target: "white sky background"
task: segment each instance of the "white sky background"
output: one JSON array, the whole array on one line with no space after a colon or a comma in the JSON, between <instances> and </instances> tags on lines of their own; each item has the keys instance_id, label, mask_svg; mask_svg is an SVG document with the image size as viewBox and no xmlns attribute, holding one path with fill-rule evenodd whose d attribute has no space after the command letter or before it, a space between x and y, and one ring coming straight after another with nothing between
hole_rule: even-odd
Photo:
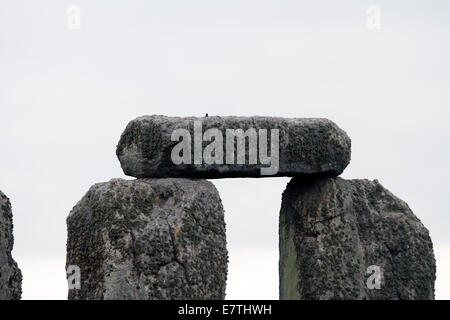
<instances>
[{"instance_id":1,"label":"white sky background","mask_svg":"<svg viewBox=\"0 0 450 320\"><path fill-rule=\"evenodd\" d=\"M382 184L407 203L430 231L434 243L438 270L436 298L450 298L450 204L448 200L450 189L449 113L450 100L450 1L317 1L280 0L88 1L44 1L0 0L0 188L11 200L13 206L15 243L13 254L23 272L23 299L65 299L67 294L64 271L67 215L92 184L124 176L115 154L115 146L128 121L144 114L187 115L262 115L292 117L325 117L333 120L352 137L352 160L342 177L379 179ZM230 258L227 298L278 299L278 217L282 192L289 178L213 180L219 190L225 207ZM81 30L66 29L66 7L77 4L81 10ZM366 10L373 3L381 8L381 31L368 30Z\"/></svg>"}]
</instances>

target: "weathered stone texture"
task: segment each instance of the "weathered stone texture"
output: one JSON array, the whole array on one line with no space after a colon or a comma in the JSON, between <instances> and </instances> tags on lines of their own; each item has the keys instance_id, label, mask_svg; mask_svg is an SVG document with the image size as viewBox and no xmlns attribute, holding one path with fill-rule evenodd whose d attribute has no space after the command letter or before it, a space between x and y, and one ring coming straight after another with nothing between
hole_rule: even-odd
<instances>
[{"instance_id":1,"label":"weathered stone texture","mask_svg":"<svg viewBox=\"0 0 450 320\"><path fill-rule=\"evenodd\" d=\"M207 181L175 178L164 179L144 179L130 180L114 179L106 183L95 184L73 209L67 219L68 231L67 254L67 265L78 265L81 269L81 290L69 289L69 299L224 299L227 273L227 257L224 214L220 198L213 184Z\"/></svg>"},{"instance_id":2,"label":"weathered stone texture","mask_svg":"<svg viewBox=\"0 0 450 320\"><path fill-rule=\"evenodd\" d=\"M118 144L116 152L125 174L139 178L146 177L197 177L208 178L291 176L306 175L339 175L349 163L351 151L351 142L347 134L331 121L326 119L302 118L295 118L291 119L270 117L237 117L233 116L225 117L213 116L201 118L191 117L182 118L153 115L138 118L130 122L123 133ZM249 164L248 147L246 145L246 164L226 164L226 129L241 129L245 131L250 128L254 128L257 132L261 129L267 129L269 138L271 129L279 129L279 168L277 173L273 175L261 175L261 168L267 167L258 160L258 164ZM174 164L171 158L172 148L179 143L170 139L173 131L180 128L189 130L194 145L194 121L202 121L203 132L211 128L217 128L222 132L224 145L224 155L223 164ZM204 141L202 147L204 148L212 142ZM194 146L190 152L194 154ZM270 142L267 149L270 150Z\"/></svg>"},{"instance_id":3,"label":"weathered stone texture","mask_svg":"<svg viewBox=\"0 0 450 320\"><path fill-rule=\"evenodd\" d=\"M339 178L326 178L310 180L293 178L283 194L280 216L280 299L434 299L435 263L432 244L428 231L405 203L383 187L378 181L360 180L346 180ZM367 283L371 274L366 274L367 268L372 265L380 266L381 272L381 288L369 290Z\"/></svg>"},{"instance_id":4,"label":"weathered stone texture","mask_svg":"<svg viewBox=\"0 0 450 320\"><path fill-rule=\"evenodd\" d=\"M13 248L14 239L13 236L13 219L10 201L0 190L0 300L20 300L22 292L22 274L17 264L12 257L11 252Z\"/></svg>"}]
</instances>

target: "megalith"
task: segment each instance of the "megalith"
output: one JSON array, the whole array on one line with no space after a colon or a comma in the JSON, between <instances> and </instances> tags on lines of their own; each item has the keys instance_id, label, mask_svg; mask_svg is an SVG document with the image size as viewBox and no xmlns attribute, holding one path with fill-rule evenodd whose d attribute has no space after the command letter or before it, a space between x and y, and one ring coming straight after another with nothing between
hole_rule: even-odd
<instances>
[{"instance_id":1,"label":"megalith","mask_svg":"<svg viewBox=\"0 0 450 320\"><path fill-rule=\"evenodd\" d=\"M80 286L69 290L69 299L147 299L224 299L228 259L226 246L224 213L220 197L213 184L205 180L195 180L179 178L162 178L160 179L140 179L132 180L114 179L105 183L95 184L75 206L67 219L68 234L67 249L67 269L75 270L79 267L80 277Z\"/></svg>"},{"instance_id":2,"label":"megalith","mask_svg":"<svg viewBox=\"0 0 450 320\"><path fill-rule=\"evenodd\" d=\"M280 214L279 235L280 259L279 263L280 283L280 299L434 299L435 263L432 243L428 231L413 213L407 204L388 191L376 180L345 180L341 178L330 177L310 180L295 178L291 180L283 194Z\"/></svg>"},{"instance_id":3,"label":"megalith","mask_svg":"<svg viewBox=\"0 0 450 320\"><path fill-rule=\"evenodd\" d=\"M311 175L334 176L339 175L350 162L351 142L346 133L330 120L318 118L307 118L245 117L230 116L226 117L212 116L200 118L196 117L171 117L154 115L140 117L130 122L122 134L116 150L117 155L125 174L139 178L148 177L193 177L200 178L265 177Z\"/></svg>"},{"instance_id":4,"label":"megalith","mask_svg":"<svg viewBox=\"0 0 450 320\"><path fill-rule=\"evenodd\" d=\"M0 300L20 300L22 292L22 274L17 264L12 257L11 252L13 248L14 239L13 236L13 219L11 205L9 200L0 190Z\"/></svg>"}]
</instances>

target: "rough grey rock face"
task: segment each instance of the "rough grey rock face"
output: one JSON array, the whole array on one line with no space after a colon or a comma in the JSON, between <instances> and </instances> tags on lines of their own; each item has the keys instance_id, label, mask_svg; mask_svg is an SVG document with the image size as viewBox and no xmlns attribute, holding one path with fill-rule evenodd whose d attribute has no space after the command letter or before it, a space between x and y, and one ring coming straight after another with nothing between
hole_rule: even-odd
<instances>
[{"instance_id":1,"label":"rough grey rock face","mask_svg":"<svg viewBox=\"0 0 450 320\"><path fill-rule=\"evenodd\" d=\"M81 268L81 288L69 290L69 299L224 299L227 273L227 254L225 232L224 212L218 192L212 183L204 180L194 180L177 178L129 180L115 179L105 183L95 184L73 209L67 219L68 232L67 251L67 266L76 265Z\"/></svg>"},{"instance_id":2,"label":"rough grey rock face","mask_svg":"<svg viewBox=\"0 0 450 320\"><path fill-rule=\"evenodd\" d=\"M123 133L118 144L116 152L125 174L139 178L146 177L191 177L214 178L241 177L289 176L308 175L339 175L349 163L351 151L351 142L347 134L331 121L326 119L300 118L291 119L268 117L221 117L217 116L200 118L190 117L184 118L153 115L138 118L130 122ZM195 141L194 126L194 121L201 121L203 134L209 129L218 128L222 134L222 143L218 142L223 148L223 160L212 163L205 161L204 153L200 153L201 160L199 164L194 164ZM234 139L234 162L227 164L226 129L241 129L245 132L252 127L257 133L257 161L251 164L249 154L249 141L245 145L245 164L239 164L236 158L237 152L238 139ZM184 139L172 140L172 134L175 129L185 129L189 131L191 139L190 163L174 164L171 157L172 149ZM261 169L271 166L265 162L261 161L260 155L276 156L270 152L272 143L271 129L279 129L279 166L270 173L262 173ZM206 151L206 147L216 140L212 138L202 142L200 133L200 142L196 145L201 146L200 150ZM258 143L266 140L268 152L263 152ZM267 138L258 139L262 129L267 129Z\"/></svg>"},{"instance_id":3,"label":"rough grey rock face","mask_svg":"<svg viewBox=\"0 0 450 320\"><path fill-rule=\"evenodd\" d=\"M11 205L9 200L0 190L0 300L20 300L22 291L21 285L22 281L22 274L16 263L13 259L11 253L13 246L14 239L13 238L13 226Z\"/></svg>"},{"instance_id":4,"label":"rough grey rock face","mask_svg":"<svg viewBox=\"0 0 450 320\"><path fill-rule=\"evenodd\" d=\"M325 178L307 181L295 178L290 181L283 195L280 217L280 299L434 299L435 264L432 243L427 230L412 212L406 203L396 197L382 186L378 181L360 180L344 180L340 178ZM370 266L380 266L380 289L376 289L377 274Z\"/></svg>"}]
</instances>

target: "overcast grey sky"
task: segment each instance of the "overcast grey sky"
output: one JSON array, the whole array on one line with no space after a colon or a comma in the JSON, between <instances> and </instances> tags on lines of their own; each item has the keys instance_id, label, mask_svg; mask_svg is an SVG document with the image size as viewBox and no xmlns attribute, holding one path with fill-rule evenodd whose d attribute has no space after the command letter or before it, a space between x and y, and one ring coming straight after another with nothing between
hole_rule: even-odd
<instances>
[{"instance_id":1,"label":"overcast grey sky","mask_svg":"<svg viewBox=\"0 0 450 320\"><path fill-rule=\"evenodd\" d=\"M436 298L450 298L450 225L449 115L450 97L450 1L389 1L207 0L125 1L101 0L48 1L0 0L0 189L12 200L15 228L15 257L24 274L23 297L65 299L67 294L64 271L66 235L65 217L93 183L124 176L115 155L116 142L129 120L145 114L187 115L262 115L292 117L327 117L335 122L352 137L352 160L342 177L379 179L383 185L408 203L430 232L434 243L438 269ZM278 298L278 216L282 193L289 178L213 180L221 195L226 213L230 259L227 298ZM381 10L381 30L371 30L366 25L368 5L377 5ZM77 5L81 11L81 29L67 29L67 7Z\"/></svg>"}]
</instances>

